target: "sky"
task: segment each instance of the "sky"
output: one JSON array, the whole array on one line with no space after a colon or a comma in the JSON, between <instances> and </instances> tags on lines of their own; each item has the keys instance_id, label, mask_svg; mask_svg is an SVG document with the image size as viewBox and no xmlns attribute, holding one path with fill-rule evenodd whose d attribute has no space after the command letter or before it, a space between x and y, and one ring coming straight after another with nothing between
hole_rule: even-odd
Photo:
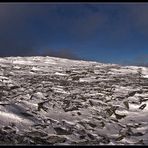
<instances>
[{"instance_id":1,"label":"sky","mask_svg":"<svg viewBox=\"0 0 148 148\"><path fill-rule=\"evenodd\" d=\"M29 56L34 55L38 56L42 55L47 56L53 56L64 57L72 59L79 59L99 62L121 64L129 64L148 63L148 3L86 3L46 3L25 3L22 2L18 3L0 3L0 56Z\"/></svg>"}]
</instances>

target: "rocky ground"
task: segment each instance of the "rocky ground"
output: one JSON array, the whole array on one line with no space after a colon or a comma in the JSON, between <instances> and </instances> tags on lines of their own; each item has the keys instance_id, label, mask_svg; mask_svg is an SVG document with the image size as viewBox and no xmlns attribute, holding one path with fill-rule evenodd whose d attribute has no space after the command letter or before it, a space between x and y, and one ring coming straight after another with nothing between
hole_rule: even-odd
<instances>
[{"instance_id":1,"label":"rocky ground","mask_svg":"<svg viewBox=\"0 0 148 148\"><path fill-rule=\"evenodd\" d=\"M128 66L122 66L114 64L105 64L94 62L82 61L78 61L49 57L8 57L4 58L0 58L0 144L7 144L40 145L38 144L47 145L126 145L147 145L148 143L148 68L144 67Z\"/></svg>"}]
</instances>

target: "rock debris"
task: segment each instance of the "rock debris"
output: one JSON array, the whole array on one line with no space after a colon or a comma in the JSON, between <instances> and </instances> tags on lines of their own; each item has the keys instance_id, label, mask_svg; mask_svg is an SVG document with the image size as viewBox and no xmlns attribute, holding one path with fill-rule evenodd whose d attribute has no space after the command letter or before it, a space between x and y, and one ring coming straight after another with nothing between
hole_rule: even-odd
<instances>
[{"instance_id":1,"label":"rock debris","mask_svg":"<svg viewBox=\"0 0 148 148\"><path fill-rule=\"evenodd\" d=\"M148 68L144 67L140 67L140 75L139 72L139 67L133 66L124 66L113 64L106 64L94 62L72 60L50 57L7 57L3 58L0 58L0 144L25 145L83 145L117 145L148 145L148 84Z\"/></svg>"}]
</instances>

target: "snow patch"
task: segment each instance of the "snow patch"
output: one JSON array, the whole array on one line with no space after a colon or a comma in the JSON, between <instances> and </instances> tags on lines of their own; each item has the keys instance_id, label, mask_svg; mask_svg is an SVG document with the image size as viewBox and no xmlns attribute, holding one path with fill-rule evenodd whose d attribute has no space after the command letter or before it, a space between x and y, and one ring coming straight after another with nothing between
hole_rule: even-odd
<instances>
[{"instance_id":1,"label":"snow patch","mask_svg":"<svg viewBox=\"0 0 148 148\"><path fill-rule=\"evenodd\" d=\"M55 75L66 76L67 76L67 74L56 72Z\"/></svg>"}]
</instances>

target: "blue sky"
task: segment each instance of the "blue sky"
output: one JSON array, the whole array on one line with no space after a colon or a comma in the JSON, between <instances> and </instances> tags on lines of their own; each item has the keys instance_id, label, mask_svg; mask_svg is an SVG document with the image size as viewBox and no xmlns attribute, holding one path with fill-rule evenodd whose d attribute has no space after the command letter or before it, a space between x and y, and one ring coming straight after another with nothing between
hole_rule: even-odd
<instances>
[{"instance_id":1,"label":"blue sky","mask_svg":"<svg viewBox=\"0 0 148 148\"><path fill-rule=\"evenodd\" d=\"M12 56L21 55L25 56L30 55L46 55L65 56L69 58L75 58L87 60L91 60L100 62L111 63L127 64L144 62L148 62L148 3L66 3L0 3L0 56Z\"/></svg>"}]
</instances>

